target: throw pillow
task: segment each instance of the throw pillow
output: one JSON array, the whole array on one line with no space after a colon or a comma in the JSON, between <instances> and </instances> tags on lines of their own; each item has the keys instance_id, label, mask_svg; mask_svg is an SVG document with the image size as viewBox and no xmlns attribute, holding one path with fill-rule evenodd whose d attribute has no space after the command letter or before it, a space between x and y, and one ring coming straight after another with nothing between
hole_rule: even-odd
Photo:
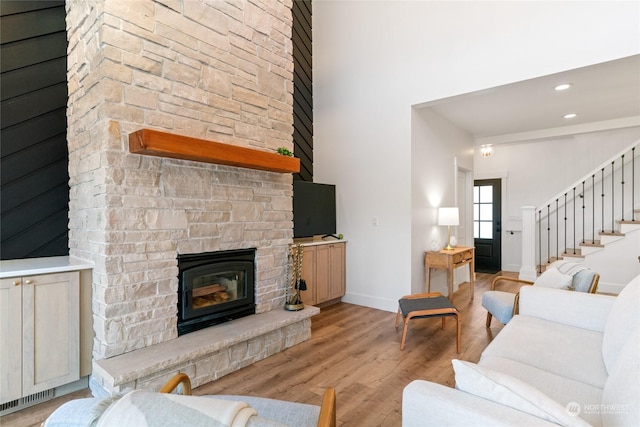
<instances>
[{"instance_id":1,"label":"throw pillow","mask_svg":"<svg viewBox=\"0 0 640 427\"><path fill-rule=\"evenodd\" d=\"M562 273L574 276L579 272L589 268L580 263L569 261L563 260L559 260L552 263L550 267L554 267Z\"/></svg>"},{"instance_id":2,"label":"throw pillow","mask_svg":"<svg viewBox=\"0 0 640 427\"><path fill-rule=\"evenodd\" d=\"M552 288L561 289L568 289L572 282L573 276L569 274L563 274L557 269L553 267L549 267L535 280L534 285L536 286Z\"/></svg>"},{"instance_id":3,"label":"throw pillow","mask_svg":"<svg viewBox=\"0 0 640 427\"><path fill-rule=\"evenodd\" d=\"M593 281L594 277L596 273L589 269L584 269L576 273L573 277L572 285L575 292L589 292L589 290Z\"/></svg>"},{"instance_id":4,"label":"throw pillow","mask_svg":"<svg viewBox=\"0 0 640 427\"><path fill-rule=\"evenodd\" d=\"M473 363L453 359L452 362L455 373L456 388L463 391L535 416L563 426L590 426L587 422L575 415L570 415L566 408L537 389L518 379L506 374L483 367Z\"/></svg>"}]
</instances>

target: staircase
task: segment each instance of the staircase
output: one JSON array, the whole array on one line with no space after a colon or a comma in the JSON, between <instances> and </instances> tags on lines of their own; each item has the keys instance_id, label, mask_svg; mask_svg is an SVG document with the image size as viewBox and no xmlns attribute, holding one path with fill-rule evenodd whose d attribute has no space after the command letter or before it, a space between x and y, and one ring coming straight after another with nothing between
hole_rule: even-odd
<instances>
[{"instance_id":1,"label":"staircase","mask_svg":"<svg viewBox=\"0 0 640 427\"><path fill-rule=\"evenodd\" d=\"M574 184L536 208L531 220L535 220L529 241L523 238L523 270L526 263L525 255L529 253L535 257L535 263L531 260L531 267L535 266L536 274L542 273L548 265L559 259L571 259L585 263L598 271L590 262L602 264L603 252L609 251L612 263L628 259L636 262L631 268L637 268L640 251L640 169L640 142L637 142L602 164ZM609 249L616 247L626 247L623 253ZM632 243L622 244L625 239L631 239Z\"/></svg>"},{"instance_id":2,"label":"staircase","mask_svg":"<svg viewBox=\"0 0 640 427\"><path fill-rule=\"evenodd\" d=\"M617 220L616 222L618 231L599 231L599 240L581 242L578 244L578 248L567 248L560 258L573 258L582 259L591 254L603 250L609 245L622 239L624 239L627 234L640 229L640 220ZM640 209L635 209L633 215L634 218L640 218ZM545 266L549 264L546 262Z\"/></svg>"}]
</instances>

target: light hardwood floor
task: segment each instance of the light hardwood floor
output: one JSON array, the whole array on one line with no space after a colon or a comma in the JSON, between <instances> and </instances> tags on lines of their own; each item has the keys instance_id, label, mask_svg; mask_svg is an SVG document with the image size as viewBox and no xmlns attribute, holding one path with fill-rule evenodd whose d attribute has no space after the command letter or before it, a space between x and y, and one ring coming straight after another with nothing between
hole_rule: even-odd
<instances>
[{"instance_id":1,"label":"light hardwood floor","mask_svg":"<svg viewBox=\"0 0 640 427\"><path fill-rule=\"evenodd\" d=\"M424 379L450 386L454 386L454 375L450 361L454 358L476 362L487 345L502 327L494 320L490 329L485 328L486 311L481 306L482 293L488 289L493 275L477 273L475 299L470 299L467 284L463 284L454 295L454 303L461 313L462 330L461 353L456 353L454 319L447 319L445 330L441 329L441 319L416 319L410 324L404 352L400 350L401 328L394 330L395 313L343 303L323 308L320 314L312 318L312 339L231 374L192 390L195 395L218 394L252 395L319 405L326 387L335 387L337 395L337 418L339 426L401 426L401 401L403 387L415 379ZM68 400L89 395L88 391L81 391L0 418L0 426L37 426L57 407Z\"/></svg>"}]
</instances>

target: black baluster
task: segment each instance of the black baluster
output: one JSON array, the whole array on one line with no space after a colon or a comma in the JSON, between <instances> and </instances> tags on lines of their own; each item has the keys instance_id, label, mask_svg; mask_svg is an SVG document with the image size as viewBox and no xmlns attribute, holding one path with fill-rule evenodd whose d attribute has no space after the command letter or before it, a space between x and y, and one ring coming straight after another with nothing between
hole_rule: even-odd
<instances>
[{"instance_id":1,"label":"black baluster","mask_svg":"<svg viewBox=\"0 0 640 427\"><path fill-rule=\"evenodd\" d=\"M571 243L573 247L573 253L575 256L576 252L576 187L573 187L573 239Z\"/></svg>"},{"instance_id":2,"label":"black baluster","mask_svg":"<svg viewBox=\"0 0 640 427\"><path fill-rule=\"evenodd\" d=\"M539 218L538 222L539 226L538 234L539 236L539 246L538 244L539 250L539 269L538 271L540 275L542 272L542 255L541 251L542 243L541 238L542 240L541 227L542 218L541 214L541 210L538 212Z\"/></svg>"},{"instance_id":3,"label":"black baluster","mask_svg":"<svg viewBox=\"0 0 640 427\"><path fill-rule=\"evenodd\" d=\"M586 243L585 242L585 181L583 181L582 186L582 191L581 195L582 203L582 244Z\"/></svg>"},{"instance_id":4,"label":"black baluster","mask_svg":"<svg viewBox=\"0 0 640 427\"><path fill-rule=\"evenodd\" d=\"M613 160L611 164L612 176L612 182L611 186L612 188L612 192L611 199L612 197L611 214L611 222L612 228L611 226L611 231L614 232L615 228L614 222L615 220L615 215L614 211L615 203L615 195L614 184L615 186L614 179L614 162Z\"/></svg>"},{"instance_id":5,"label":"black baluster","mask_svg":"<svg viewBox=\"0 0 640 427\"><path fill-rule=\"evenodd\" d=\"M547 255L548 259L547 263L549 264L551 260L550 251L550 229L551 231L550 224L550 204L548 204L547 207Z\"/></svg>"},{"instance_id":6,"label":"black baluster","mask_svg":"<svg viewBox=\"0 0 640 427\"><path fill-rule=\"evenodd\" d=\"M592 177L592 244L595 244L595 174L593 174Z\"/></svg>"},{"instance_id":7,"label":"black baluster","mask_svg":"<svg viewBox=\"0 0 640 427\"><path fill-rule=\"evenodd\" d=\"M604 232L604 227L605 218L604 220L605 215L604 210L604 204L605 204L604 200L605 196L604 189L604 168L602 168L601 173L601 217L602 215L601 222L602 222L601 231Z\"/></svg>"},{"instance_id":8,"label":"black baluster","mask_svg":"<svg viewBox=\"0 0 640 427\"><path fill-rule=\"evenodd\" d=\"M624 221L624 187L625 183L624 178L624 159L625 155L623 154L621 158L622 163L621 166L621 220Z\"/></svg>"},{"instance_id":9,"label":"black baluster","mask_svg":"<svg viewBox=\"0 0 640 427\"><path fill-rule=\"evenodd\" d=\"M632 221L636 222L635 221L635 147L633 147L632 150Z\"/></svg>"},{"instance_id":10,"label":"black baluster","mask_svg":"<svg viewBox=\"0 0 640 427\"><path fill-rule=\"evenodd\" d=\"M565 254L567 251L567 202L567 193L565 193L564 196L564 244Z\"/></svg>"},{"instance_id":11,"label":"black baluster","mask_svg":"<svg viewBox=\"0 0 640 427\"><path fill-rule=\"evenodd\" d=\"M558 247L560 241L560 237L558 233L560 233L560 229L558 227L558 199L556 199L556 258L560 260L560 250Z\"/></svg>"}]
</instances>

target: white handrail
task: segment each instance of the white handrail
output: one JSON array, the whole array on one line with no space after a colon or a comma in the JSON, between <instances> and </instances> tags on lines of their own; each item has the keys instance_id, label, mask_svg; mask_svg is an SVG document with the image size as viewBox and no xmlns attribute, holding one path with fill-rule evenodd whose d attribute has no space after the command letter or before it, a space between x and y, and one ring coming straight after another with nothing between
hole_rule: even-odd
<instances>
[{"instance_id":1,"label":"white handrail","mask_svg":"<svg viewBox=\"0 0 640 427\"><path fill-rule=\"evenodd\" d=\"M536 208L536 212L545 209L549 205L555 202L556 200L561 198L566 193L582 184L583 181L586 181L590 178L596 173L609 165L616 160L620 158L625 154L630 151L635 147L640 146L640 140L630 145L626 148L617 154L613 156L608 160L604 162L599 166L565 189ZM640 149L639 152L635 154L636 158L640 156Z\"/></svg>"}]
</instances>

